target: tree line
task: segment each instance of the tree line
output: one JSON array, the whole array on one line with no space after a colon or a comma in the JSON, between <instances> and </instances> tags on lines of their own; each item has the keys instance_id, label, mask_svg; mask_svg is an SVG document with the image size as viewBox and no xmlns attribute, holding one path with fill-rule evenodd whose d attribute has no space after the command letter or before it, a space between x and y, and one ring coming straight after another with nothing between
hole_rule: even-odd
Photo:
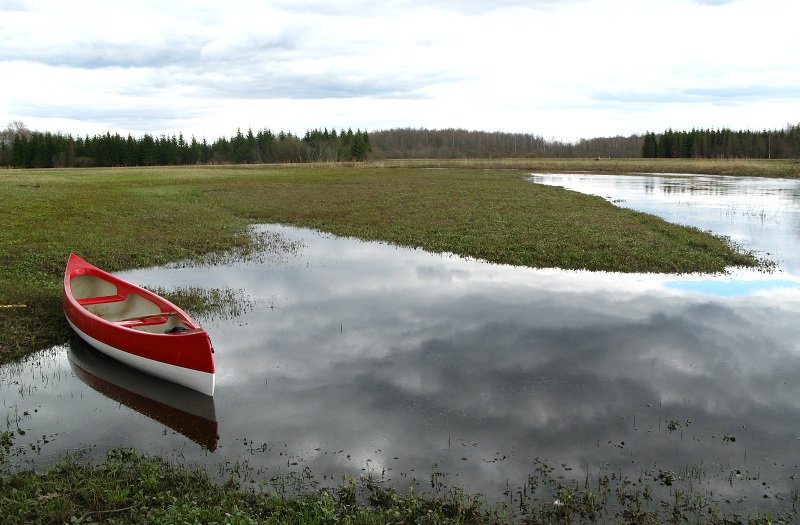
<instances>
[{"instance_id":1,"label":"tree line","mask_svg":"<svg viewBox=\"0 0 800 525\"><path fill-rule=\"evenodd\" d=\"M800 158L800 124L794 125L789 124L784 129L766 131L734 131L730 129L693 129L689 131L679 131L670 129L658 134L649 132L644 135L641 156L647 158Z\"/></svg>"},{"instance_id":2,"label":"tree line","mask_svg":"<svg viewBox=\"0 0 800 525\"><path fill-rule=\"evenodd\" d=\"M637 157L641 156L643 138L639 135L607 137L584 139L574 143L546 139L539 135L516 133L471 131L462 129L449 129L433 130L422 128L398 128L382 131L375 131L370 134L371 143L373 148L372 158L483 158L538 157L560 158L573 157Z\"/></svg>"},{"instance_id":3,"label":"tree line","mask_svg":"<svg viewBox=\"0 0 800 525\"><path fill-rule=\"evenodd\" d=\"M280 132L276 134L268 129L242 132L210 142L192 137L188 140L182 134L154 136L148 134L138 137L108 133L92 136L80 137L59 133L31 131L22 122L12 122L0 135L0 165L24 168L53 167L130 166L209 164L330 162L396 158L480 158L523 157L633 157L641 155L642 137L637 135L583 139L575 143L550 140L531 134L473 131L458 129L401 128L368 133L364 131L316 129L307 131L302 138L291 133Z\"/></svg>"},{"instance_id":4,"label":"tree line","mask_svg":"<svg viewBox=\"0 0 800 525\"><path fill-rule=\"evenodd\" d=\"M800 125L787 125L784 129L768 131L734 131L730 129L680 131L669 129L662 133L582 139L576 142L564 142L532 134L476 131L453 129L400 128L373 132L329 129L308 130L302 137L282 131L276 134L268 129L240 131L230 137L222 137L210 142L192 137L187 140L183 134L154 136L149 134L138 137L109 133L83 137L59 133L32 131L16 120L0 131L0 165L24 168L57 167L127 166L360 161L366 159L411 158L507 158L511 157L544 158L638 158L800 158Z\"/></svg>"},{"instance_id":5,"label":"tree line","mask_svg":"<svg viewBox=\"0 0 800 525\"><path fill-rule=\"evenodd\" d=\"M154 136L148 134L138 137L107 133L93 136L77 137L68 134L32 131L19 122L13 122L0 133L0 166L9 166L21 168L139 166L210 164L284 163L354 161L364 160L370 150L370 140L367 131L309 130L303 138L282 131L276 134L266 128L257 132L250 130L244 133L240 130L230 138L222 137L210 142L192 137L187 141L183 134Z\"/></svg>"}]
</instances>

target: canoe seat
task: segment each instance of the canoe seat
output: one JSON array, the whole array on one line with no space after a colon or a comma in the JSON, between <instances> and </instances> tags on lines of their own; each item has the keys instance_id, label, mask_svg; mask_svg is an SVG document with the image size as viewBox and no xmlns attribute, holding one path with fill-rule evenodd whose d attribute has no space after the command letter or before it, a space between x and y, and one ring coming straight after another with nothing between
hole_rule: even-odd
<instances>
[{"instance_id":1,"label":"canoe seat","mask_svg":"<svg viewBox=\"0 0 800 525\"><path fill-rule=\"evenodd\" d=\"M125 300L125 296L120 295L112 295L80 298L76 299L78 303L83 306L90 305L108 303L121 301Z\"/></svg>"},{"instance_id":2,"label":"canoe seat","mask_svg":"<svg viewBox=\"0 0 800 525\"><path fill-rule=\"evenodd\" d=\"M171 316L166 318L160 317L148 318L144 320L116 322L118 325L135 329L141 331L162 334L167 334L179 326L181 330L179 333L189 329L177 316Z\"/></svg>"},{"instance_id":3,"label":"canoe seat","mask_svg":"<svg viewBox=\"0 0 800 525\"><path fill-rule=\"evenodd\" d=\"M131 320L113 321L117 325L132 328L138 328L146 326L155 325L165 325L167 321L164 316L155 316L150 318L142 319Z\"/></svg>"}]
</instances>

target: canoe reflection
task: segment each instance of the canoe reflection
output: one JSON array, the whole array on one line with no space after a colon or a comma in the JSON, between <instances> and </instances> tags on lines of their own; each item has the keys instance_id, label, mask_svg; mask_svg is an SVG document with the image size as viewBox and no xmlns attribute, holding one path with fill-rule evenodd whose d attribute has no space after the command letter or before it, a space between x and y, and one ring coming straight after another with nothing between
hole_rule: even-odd
<instances>
[{"instance_id":1,"label":"canoe reflection","mask_svg":"<svg viewBox=\"0 0 800 525\"><path fill-rule=\"evenodd\" d=\"M68 356L72 370L79 379L94 390L180 433L210 451L215 451L219 439L214 402L214 398L167 381L143 373L122 364L80 343L74 341L69 344Z\"/></svg>"}]
</instances>

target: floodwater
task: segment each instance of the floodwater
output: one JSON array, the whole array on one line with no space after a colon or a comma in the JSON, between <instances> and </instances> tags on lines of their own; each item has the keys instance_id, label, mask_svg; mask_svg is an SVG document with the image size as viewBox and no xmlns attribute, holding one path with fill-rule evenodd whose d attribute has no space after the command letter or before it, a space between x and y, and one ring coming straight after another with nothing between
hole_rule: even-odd
<instances>
[{"instance_id":1,"label":"floodwater","mask_svg":"<svg viewBox=\"0 0 800 525\"><path fill-rule=\"evenodd\" d=\"M727 237L749 249L778 263L783 270L800 276L800 250L797 245L800 238L800 180L696 175L632 175L626 176L578 174L554 175L531 175L531 182L557 186L602 197L620 206L657 215L670 222L692 226Z\"/></svg>"},{"instance_id":2,"label":"floodwater","mask_svg":"<svg viewBox=\"0 0 800 525\"><path fill-rule=\"evenodd\" d=\"M107 359L76 341L44 351L25 363L0 368L0 382L7 427L16 431L14 463L43 467L76 449L100 458L109 447L133 446L147 453L174 454L221 477L235 474L255 482L308 467L320 479L340 480L343 474L371 473L401 487L415 479L427 483L435 471L448 484L484 494L492 502L510 498L542 459L555 468L553 475L565 482L619 473L661 486L668 472L716 500L758 509L790 504L800 476L800 226L800 192L797 182L746 178L740 185L718 177L661 177L536 176L532 180L595 193L656 214L663 208L671 219L725 234L780 261L777 272L740 271L721 276L629 275L511 267L355 240L279 225L259 226L295 248L285 253L266 253L261 259L219 266L154 268L120 274L137 284L170 288L200 285L233 290L245 297L246 311L233 317L204 320L216 349L217 389L213 399L149 378Z\"/></svg>"}]
</instances>

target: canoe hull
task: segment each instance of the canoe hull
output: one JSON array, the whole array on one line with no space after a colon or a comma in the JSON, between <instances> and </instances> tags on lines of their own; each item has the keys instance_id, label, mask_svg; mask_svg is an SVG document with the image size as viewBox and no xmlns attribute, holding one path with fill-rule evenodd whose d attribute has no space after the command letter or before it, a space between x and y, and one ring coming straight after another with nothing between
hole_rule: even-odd
<instances>
[{"instance_id":1,"label":"canoe hull","mask_svg":"<svg viewBox=\"0 0 800 525\"><path fill-rule=\"evenodd\" d=\"M82 331L67 318L68 322L74 331L88 344L97 350L127 365L149 374L186 387L205 394L212 397L215 389L215 373L208 373L174 365L139 356L120 348L116 348L90 336Z\"/></svg>"},{"instance_id":2,"label":"canoe hull","mask_svg":"<svg viewBox=\"0 0 800 525\"><path fill-rule=\"evenodd\" d=\"M87 343L101 352L128 365L150 374L212 396L215 388L215 373L210 340L206 332L192 319L178 307L153 293L122 280L94 267L72 254L65 273L63 305L66 318L73 330ZM79 286L88 279L96 281L103 290L98 297L92 297L95 291L87 291ZM153 311L144 319L136 319L142 315L124 318L125 306L135 306L132 312ZM178 326L181 331L171 332L163 329Z\"/></svg>"}]
</instances>

